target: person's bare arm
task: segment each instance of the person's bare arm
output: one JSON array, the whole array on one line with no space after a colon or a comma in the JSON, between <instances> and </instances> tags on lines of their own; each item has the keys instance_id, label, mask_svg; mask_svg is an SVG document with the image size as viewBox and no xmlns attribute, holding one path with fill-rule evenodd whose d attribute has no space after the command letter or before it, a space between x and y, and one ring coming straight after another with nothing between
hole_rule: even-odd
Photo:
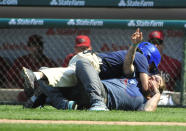
<instances>
[{"instance_id":1,"label":"person's bare arm","mask_svg":"<svg viewBox=\"0 0 186 131\"><path fill-rule=\"evenodd\" d=\"M140 73L139 78L140 76L140 80L142 87L143 91L147 91L148 89L148 82L149 76L145 73Z\"/></svg>"},{"instance_id":2,"label":"person's bare arm","mask_svg":"<svg viewBox=\"0 0 186 131\"><path fill-rule=\"evenodd\" d=\"M155 111L157 108L158 103L160 99L160 95L161 95L157 87L154 86L153 91L154 94L152 98L149 99L146 103L144 107L144 111L149 111L147 112Z\"/></svg>"},{"instance_id":3,"label":"person's bare arm","mask_svg":"<svg viewBox=\"0 0 186 131\"><path fill-rule=\"evenodd\" d=\"M160 93L155 94L150 100L149 99L145 105L144 110L145 111L150 111L148 112L152 111L155 111L157 107L158 103L160 99Z\"/></svg>"},{"instance_id":4,"label":"person's bare arm","mask_svg":"<svg viewBox=\"0 0 186 131\"><path fill-rule=\"evenodd\" d=\"M140 32L139 27L133 35L132 33L131 40L133 44L129 47L129 48L127 53L125 57L125 60L123 64L123 71L125 75L129 76L133 74L134 70L134 66L133 64L135 56L136 51L138 44L142 41L143 37L142 32Z\"/></svg>"}]
</instances>

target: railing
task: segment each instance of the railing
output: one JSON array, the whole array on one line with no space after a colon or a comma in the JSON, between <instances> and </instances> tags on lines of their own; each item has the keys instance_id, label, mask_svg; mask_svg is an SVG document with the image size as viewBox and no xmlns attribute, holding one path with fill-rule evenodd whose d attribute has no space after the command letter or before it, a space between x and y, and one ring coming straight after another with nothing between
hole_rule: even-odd
<instances>
[{"instance_id":1,"label":"railing","mask_svg":"<svg viewBox=\"0 0 186 131\"><path fill-rule=\"evenodd\" d=\"M71 7L116 7L121 8L134 7L153 8L182 8L186 7L186 1L184 0L0 0L0 5L15 6L52 6Z\"/></svg>"}]
</instances>

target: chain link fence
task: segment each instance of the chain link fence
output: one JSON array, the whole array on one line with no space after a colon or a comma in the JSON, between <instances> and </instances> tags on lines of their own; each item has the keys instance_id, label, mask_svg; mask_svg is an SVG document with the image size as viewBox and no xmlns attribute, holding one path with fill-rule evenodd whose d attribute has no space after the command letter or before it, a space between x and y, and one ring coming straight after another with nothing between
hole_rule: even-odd
<instances>
[{"instance_id":1,"label":"chain link fence","mask_svg":"<svg viewBox=\"0 0 186 131\"><path fill-rule=\"evenodd\" d=\"M23 66L31 69L36 72L40 67L46 66L49 67L61 66L66 55L73 53L74 49L75 41L75 37L80 34L88 35L90 37L92 45L94 51L99 52L106 52L113 51L129 49L128 48L131 43L131 39L130 41L131 34L135 32L135 28L131 29L119 28L81 28L77 27L71 28L57 28L0 28L0 64L1 68L0 73L0 99L1 103L9 101L18 102L22 102L25 100L22 92L23 88L23 80L21 79L20 72ZM164 33L163 56L162 61L160 65L160 71L165 79L166 80L167 88L162 97L159 105L180 105L180 93L182 90L181 86L182 78L181 74L183 70L182 70L184 55L184 35L185 35L183 30L167 29L161 29ZM142 28L141 30L143 33L144 41L148 41L148 36L150 32L155 30L155 28L149 29ZM38 49L33 45L37 45Z\"/></svg>"}]
</instances>

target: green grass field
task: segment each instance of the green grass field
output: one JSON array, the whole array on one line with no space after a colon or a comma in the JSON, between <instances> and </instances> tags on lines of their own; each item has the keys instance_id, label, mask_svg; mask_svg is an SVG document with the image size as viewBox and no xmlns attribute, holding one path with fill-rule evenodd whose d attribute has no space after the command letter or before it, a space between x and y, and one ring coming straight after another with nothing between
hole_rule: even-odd
<instances>
[{"instance_id":1,"label":"green grass field","mask_svg":"<svg viewBox=\"0 0 186 131\"><path fill-rule=\"evenodd\" d=\"M76 120L81 121L79 120L88 121L118 121L141 122L186 122L186 108L161 108L159 107L156 112L141 112L121 111L96 112L86 111L77 111L61 110L57 110L49 106L44 107L46 108L39 109L41 108L35 109L24 109L20 106L0 105L0 119L29 120ZM129 131L127 130L148 131L153 131L157 130L166 131L186 131L186 126L149 126L137 126L115 125L94 125L60 124L26 124L4 123L0 123L0 131L8 131L6 130L13 131L23 131L30 130L34 131L35 130L40 131L53 130L57 131L62 129L66 131L80 131L78 130L84 131L95 130L93 131L102 130L118 130L116 131L122 130Z\"/></svg>"},{"instance_id":2,"label":"green grass field","mask_svg":"<svg viewBox=\"0 0 186 131\"><path fill-rule=\"evenodd\" d=\"M3 131L52 131L50 130L59 131L185 131L186 129L185 127L180 126L178 127L179 126L172 127L174 126L125 126L107 125L68 125L52 124L48 125L42 124L0 124L0 130Z\"/></svg>"}]
</instances>

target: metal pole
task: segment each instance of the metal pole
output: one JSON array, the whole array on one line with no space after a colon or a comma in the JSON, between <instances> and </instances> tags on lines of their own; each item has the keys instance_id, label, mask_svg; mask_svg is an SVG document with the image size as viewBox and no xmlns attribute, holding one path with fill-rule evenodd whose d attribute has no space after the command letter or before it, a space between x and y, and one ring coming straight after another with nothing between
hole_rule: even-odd
<instances>
[{"instance_id":1,"label":"metal pole","mask_svg":"<svg viewBox=\"0 0 186 131\"><path fill-rule=\"evenodd\" d=\"M186 99L185 101L186 97L185 94L184 96L186 89L186 31L184 31L185 36L184 40L185 38L184 43L183 58L182 72L181 87L181 93L180 102L182 106L185 106L186 104Z\"/></svg>"}]
</instances>

